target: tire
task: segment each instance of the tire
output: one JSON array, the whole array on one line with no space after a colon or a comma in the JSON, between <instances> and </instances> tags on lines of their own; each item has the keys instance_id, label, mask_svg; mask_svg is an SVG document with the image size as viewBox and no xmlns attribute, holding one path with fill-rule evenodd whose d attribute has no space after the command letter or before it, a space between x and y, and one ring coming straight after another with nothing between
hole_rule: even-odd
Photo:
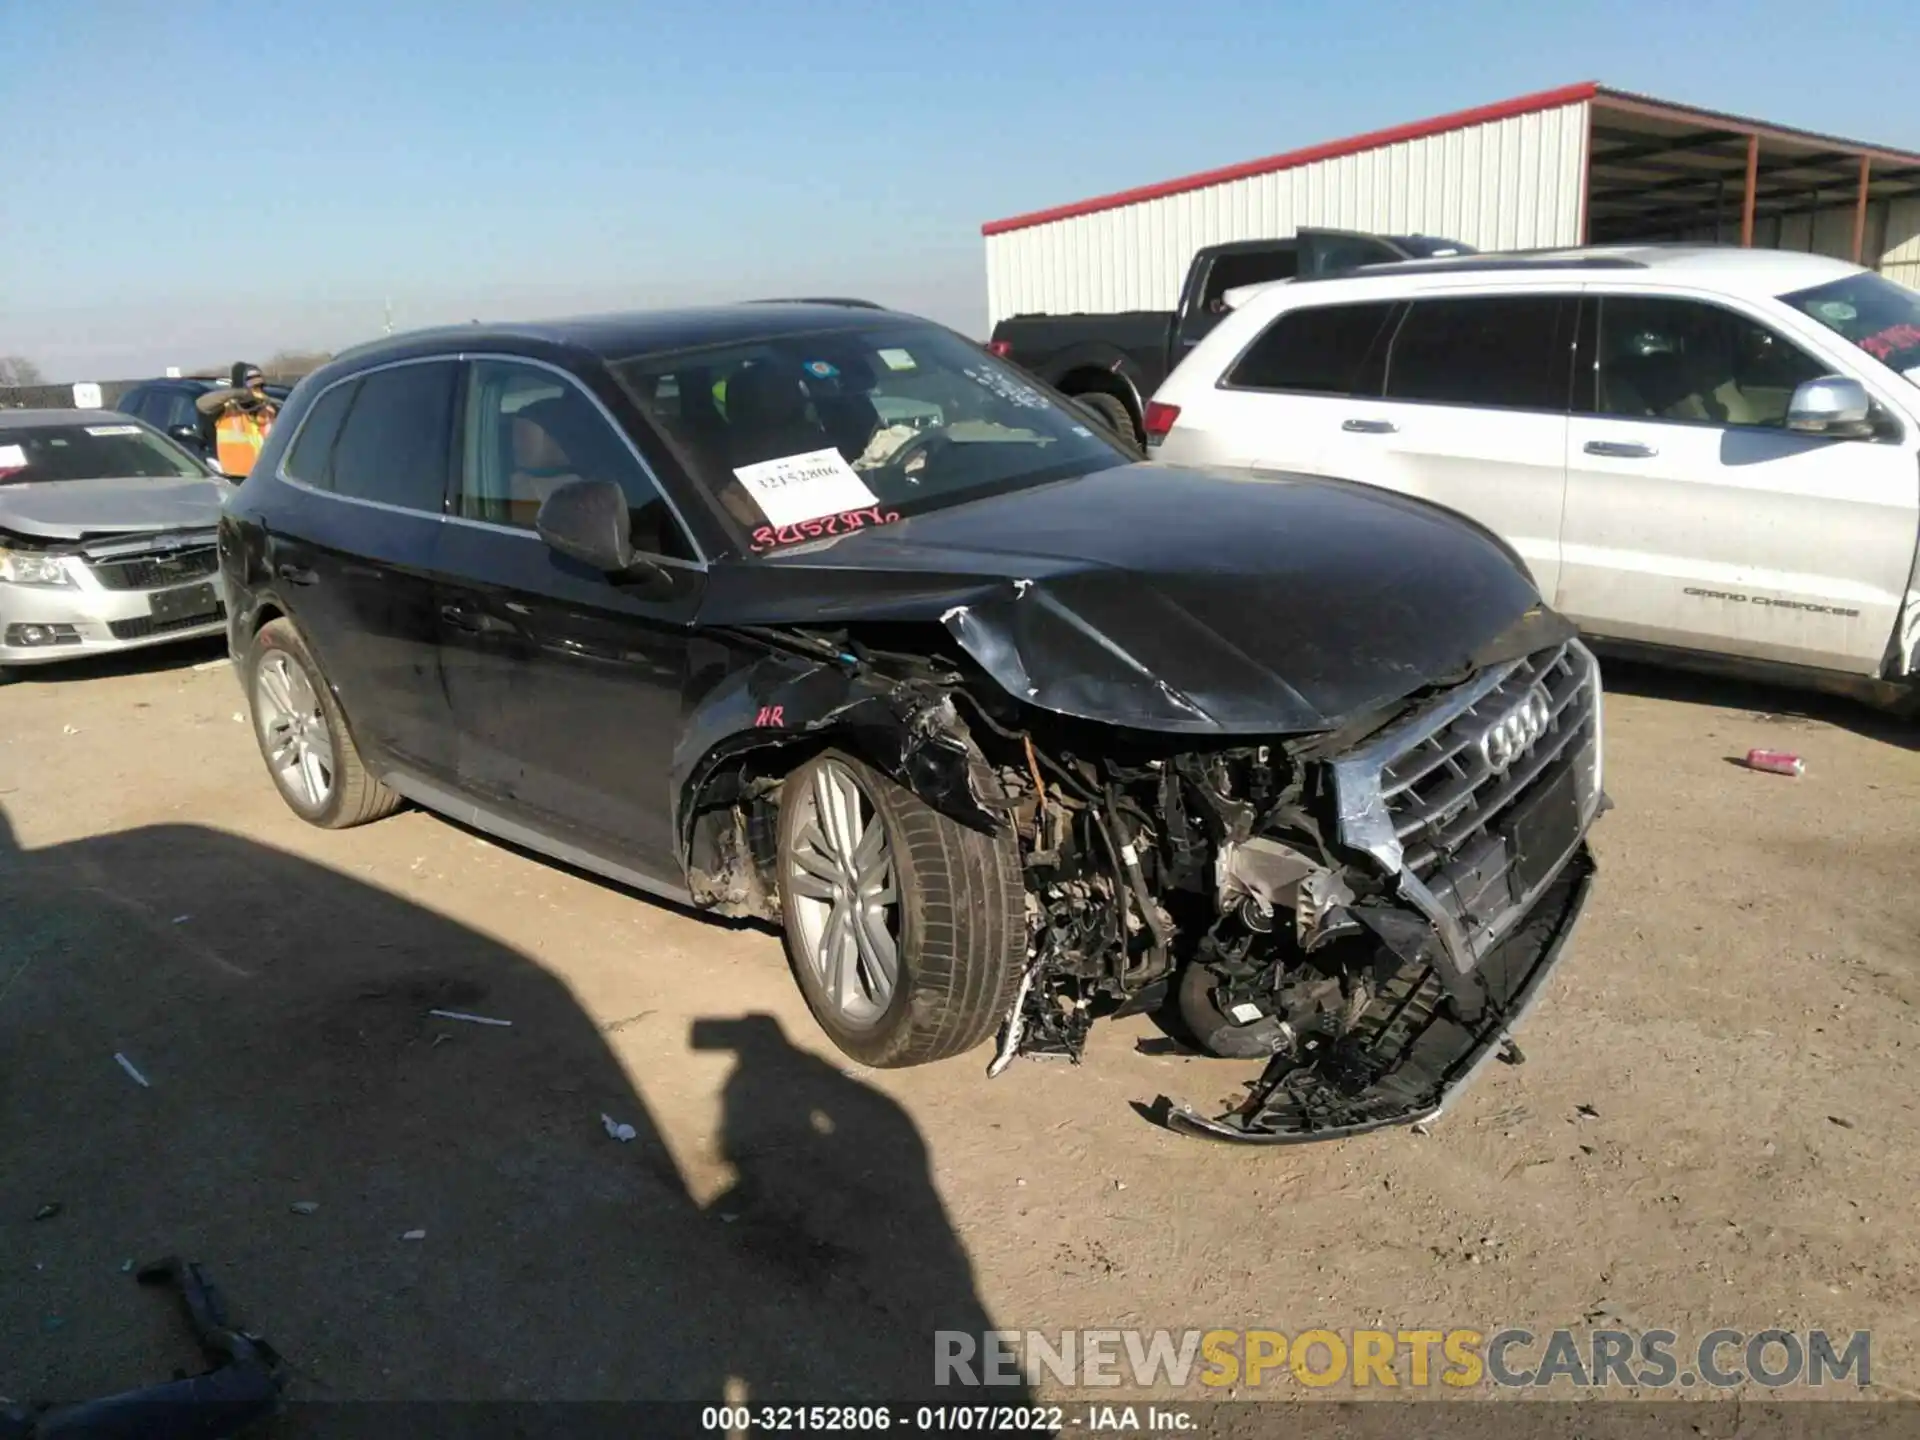
<instances>
[{"instance_id":1,"label":"tire","mask_svg":"<svg viewBox=\"0 0 1920 1440\"><path fill-rule=\"evenodd\" d=\"M838 1049L860 1063L881 1068L915 1066L963 1054L991 1036L1013 1002L1026 950L1025 899L1017 843L1011 835L996 837L959 825L856 758L829 750L796 769L782 785L777 848L782 913L790 965L809 1008ZM851 793L858 840L879 828L886 875L870 885L861 880L878 866L848 867L837 893L823 866L836 848L820 818ZM894 979L889 993L876 999L872 959L880 938L856 922L842 931L859 953L851 966L822 961L838 913L875 919L893 943ZM860 854L863 845L843 841L836 849ZM838 999L830 988L836 968L843 984Z\"/></svg>"},{"instance_id":2,"label":"tire","mask_svg":"<svg viewBox=\"0 0 1920 1440\"><path fill-rule=\"evenodd\" d=\"M278 617L256 632L243 660L243 675L255 737L273 783L290 809L307 822L325 829L345 829L385 817L401 807L402 798L368 774L337 702L294 624ZM302 760L290 766L283 763L295 728L284 725L286 708L274 698L284 689L298 710L312 709L320 725L309 719L301 733L326 784L317 799L303 777L313 773Z\"/></svg>"},{"instance_id":3,"label":"tire","mask_svg":"<svg viewBox=\"0 0 1920 1440\"><path fill-rule=\"evenodd\" d=\"M1139 449L1144 442L1126 404L1115 396L1100 392L1086 392L1075 397L1083 405L1102 414L1115 437Z\"/></svg>"}]
</instances>

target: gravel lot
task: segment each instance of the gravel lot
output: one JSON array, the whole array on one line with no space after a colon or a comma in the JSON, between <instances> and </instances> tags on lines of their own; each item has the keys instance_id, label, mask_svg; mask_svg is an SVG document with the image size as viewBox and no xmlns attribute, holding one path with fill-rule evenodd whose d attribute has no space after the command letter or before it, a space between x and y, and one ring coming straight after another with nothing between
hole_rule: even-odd
<instances>
[{"instance_id":1,"label":"gravel lot","mask_svg":"<svg viewBox=\"0 0 1920 1440\"><path fill-rule=\"evenodd\" d=\"M527 856L422 812L336 835L302 826L266 779L219 648L192 647L0 684L0 1088L0 1394L78 1398L163 1378L194 1359L168 1303L134 1289L121 1262L176 1251L201 1259L297 1368L296 1393L320 1398L628 1397L852 1399L922 1390L935 1328L1467 1326L1872 1329L1874 1394L1920 1393L1920 1105L1920 736L1863 708L1610 666L1608 787L1619 806L1598 827L1601 882L1565 963L1523 1033L1525 1065L1494 1066L1429 1137L1399 1130L1344 1143L1254 1153L1171 1136L1132 1109L1165 1093L1212 1105L1251 1073L1249 1066L1137 1052L1149 1022L1108 1025L1079 1069L1028 1061L989 1084L981 1054L926 1070L852 1070L814 1030L770 931L710 923ZM1756 743L1803 753L1804 779L1756 775L1728 762ZM435 1020L434 1006L511 1019L511 1029ZM637 1127L630 1145L608 1138L602 1113ZM141 1089L113 1061L119 1051L152 1082Z\"/></svg>"}]
</instances>

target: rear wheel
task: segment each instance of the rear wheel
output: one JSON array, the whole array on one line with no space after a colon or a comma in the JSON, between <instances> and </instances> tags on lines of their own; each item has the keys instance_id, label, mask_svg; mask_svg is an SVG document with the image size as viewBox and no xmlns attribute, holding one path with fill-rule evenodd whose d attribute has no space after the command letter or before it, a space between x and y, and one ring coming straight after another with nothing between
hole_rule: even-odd
<instances>
[{"instance_id":1,"label":"rear wheel","mask_svg":"<svg viewBox=\"0 0 1920 1440\"><path fill-rule=\"evenodd\" d=\"M1104 417L1114 436L1137 447L1143 442L1125 403L1114 395L1098 392L1087 392L1074 397L1083 405L1097 412Z\"/></svg>"},{"instance_id":2,"label":"rear wheel","mask_svg":"<svg viewBox=\"0 0 1920 1440\"><path fill-rule=\"evenodd\" d=\"M402 798L367 773L336 701L292 622L279 617L256 633L243 665L256 738L270 774L284 801L298 816L324 829L347 828L381 818L399 808Z\"/></svg>"},{"instance_id":3,"label":"rear wheel","mask_svg":"<svg viewBox=\"0 0 1920 1440\"><path fill-rule=\"evenodd\" d=\"M778 854L781 900L790 961L809 1008L840 1050L876 1068L910 1066L958 1055L989 1038L1011 1003L1025 949L1024 895L1016 843L961 826L855 758L830 750L797 769L782 785Z\"/></svg>"}]
</instances>

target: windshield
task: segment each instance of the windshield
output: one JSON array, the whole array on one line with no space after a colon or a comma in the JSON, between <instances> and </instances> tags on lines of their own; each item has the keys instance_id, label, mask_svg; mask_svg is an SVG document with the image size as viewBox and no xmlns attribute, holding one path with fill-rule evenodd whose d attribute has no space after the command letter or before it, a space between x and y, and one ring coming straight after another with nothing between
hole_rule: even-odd
<instances>
[{"instance_id":1,"label":"windshield","mask_svg":"<svg viewBox=\"0 0 1920 1440\"><path fill-rule=\"evenodd\" d=\"M1920 384L1920 294L1874 273L1861 273L1818 287L1786 295L1780 298L1915 382Z\"/></svg>"},{"instance_id":2,"label":"windshield","mask_svg":"<svg viewBox=\"0 0 1920 1440\"><path fill-rule=\"evenodd\" d=\"M125 422L66 424L25 427L0 426L0 485L132 477L161 478L208 478L208 470L170 442L139 425Z\"/></svg>"},{"instance_id":3,"label":"windshield","mask_svg":"<svg viewBox=\"0 0 1920 1440\"><path fill-rule=\"evenodd\" d=\"M625 361L612 370L740 531L742 547L755 554L893 521L915 512L982 495L1066 478L1125 462L1129 457L1029 379L958 336L935 327L893 325L821 332Z\"/></svg>"}]
</instances>

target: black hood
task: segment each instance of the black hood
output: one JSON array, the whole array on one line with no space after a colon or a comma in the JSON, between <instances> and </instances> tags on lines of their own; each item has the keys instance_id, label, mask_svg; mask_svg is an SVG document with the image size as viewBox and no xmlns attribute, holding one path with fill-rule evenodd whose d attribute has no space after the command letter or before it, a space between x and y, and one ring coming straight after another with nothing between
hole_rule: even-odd
<instances>
[{"instance_id":1,"label":"black hood","mask_svg":"<svg viewBox=\"0 0 1920 1440\"><path fill-rule=\"evenodd\" d=\"M997 682L1021 700L1067 715L1153 731L1250 734L1317 731L1492 660L1573 633L1567 623L1544 609L1530 580L1505 545L1475 524L1424 502L1343 481L1137 465L957 505L716 571L702 623L838 625L861 620L939 620Z\"/></svg>"}]
</instances>

